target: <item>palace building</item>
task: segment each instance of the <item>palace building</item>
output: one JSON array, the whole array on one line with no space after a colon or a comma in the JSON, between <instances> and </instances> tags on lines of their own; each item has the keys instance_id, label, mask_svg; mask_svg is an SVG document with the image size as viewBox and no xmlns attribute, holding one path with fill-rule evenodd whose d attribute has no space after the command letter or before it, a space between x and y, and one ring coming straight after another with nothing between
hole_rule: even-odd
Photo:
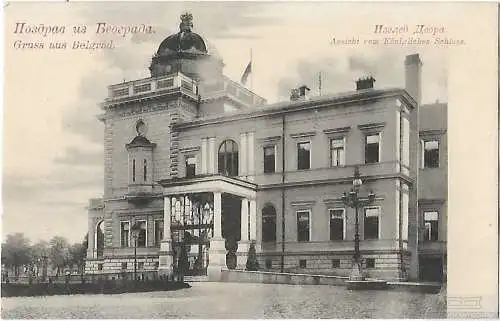
<instances>
[{"instance_id":1,"label":"palace building","mask_svg":"<svg viewBox=\"0 0 500 321\"><path fill-rule=\"evenodd\" d=\"M109 95L102 104L103 112L99 119L104 123L104 195L102 199L90 199L88 211L89 244L86 262L86 273L114 275L135 270L143 275L169 276L182 263L189 275L201 275L210 280L218 280L223 269L245 269L249 248L254 246L261 270L336 275L349 275L354 251L355 209L345 206L342 196L352 188L354 168L359 168L362 182L359 192L361 198L376 194L371 205L358 208L360 247L363 269L367 276L393 280L442 280L446 269L447 167L446 104L420 105L422 63L418 54L408 55L405 61L405 88L376 89L372 77L358 80L350 92L310 97L307 85L291 90L290 100L272 104L223 74L224 63L215 48L193 30L192 15L187 13L181 16L180 30L162 41L150 64L151 77L109 86Z\"/></svg>"}]
</instances>

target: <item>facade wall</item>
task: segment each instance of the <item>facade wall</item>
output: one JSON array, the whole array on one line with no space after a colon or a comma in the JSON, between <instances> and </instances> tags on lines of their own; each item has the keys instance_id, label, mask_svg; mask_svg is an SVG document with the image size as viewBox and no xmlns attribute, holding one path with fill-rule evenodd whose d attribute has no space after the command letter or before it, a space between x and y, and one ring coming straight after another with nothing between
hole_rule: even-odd
<instances>
[{"instance_id":1,"label":"facade wall","mask_svg":"<svg viewBox=\"0 0 500 321\"><path fill-rule=\"evenodd\" d=\"M159 180L186 176L185 158L194 156L196 160L196 175L214 174L218 172L218 148L224 140L233 139L239 147L239 179L253 181L257 186L257 243L262 241L262 207L271 203L276 209L276 242L259 244L261 267L267 259L272 259L272 266L279 264L283 234L285 241L285 267L300 272L335 272L343 275L348 273L354 245L354 209L346 208L346 235L344 241L330 241L329 214L328 209L344 207L340 196L352 187L353 169L358 165L364 183L360 192L362 197L372 191L377 195L374 205L380 207L379 228L379 240L363 240L363 209L359 210L361 249L363 258L376 258L376 269L368 268L370 276L396 278L402 255L405 266L417 267L417 236L422 234L423 224L422 211L426 208L436 208L440 211L439 242L446 242L446 184L447 144L445 131L446 110L439 106L431 111L430 107L415 108L402 104L401 93L391 94L379 98L326 106L323 99L321 105L288 111L278 108L264 116L258 111L240 111L240 118L230 118L238 112L229 112L226 117L220 116L224 109L223 100L213 100L202 104L200 113L203 117L198 125L181 124L195 119L196 103L184 101L179 97L161 101L132 103L107 111L103 118L105 123L105 185L104 208L97 214L89 210L89 233L95 234L96 220L104 220L105 236L104 260L88 262L88 271L95 271L101 261L106 271L120 272L122 262L128 262L133 254L133 242L126 248L120 247L120 221L129 221L131 227L136 220L147 220L147 247L138 249L147 269L156 264L159 250L154 243L154 219L163 219L162 187L158 184ZM150 158L153 168L148 168L152 188L148 202L136 203L126 200L130 188L130 160L126 145L136 137L136 124L140 119L146 124L145 138L156 145ZM421 154L419 132L430 136L439 132L441 165L438 169L419 169ZM380 132L379 163L365 164L365 135ZM310 242L297 242L297 210L310 210ZM331 168L330 139L344 136L345 165ZM310 170L297 169L297 145L301 142L311 142ZM263 148L267 146L275 146L275 173L264 173L264 155ZM408 118L410 130L407 155L403 151L404 118ZM430 246L431 251L442 250L443 245L420 245L423 252ZM404 193L408 193L408 210L402 207ZM300 259L308 261L306 269L299 266ZM339 267L332 268L332 260L338 260ZM305 103L300 101L290 103L291 107ZM403 245L398 239L405 233ZM281 201L284 187L284 209ZM281 230L284 217L286 230ZM421 201L421 207L417 207L417 200ZM142 167L136 172L140 177ZM283 174L283 158L286 166Z\"/></svg>"}]
</instances>

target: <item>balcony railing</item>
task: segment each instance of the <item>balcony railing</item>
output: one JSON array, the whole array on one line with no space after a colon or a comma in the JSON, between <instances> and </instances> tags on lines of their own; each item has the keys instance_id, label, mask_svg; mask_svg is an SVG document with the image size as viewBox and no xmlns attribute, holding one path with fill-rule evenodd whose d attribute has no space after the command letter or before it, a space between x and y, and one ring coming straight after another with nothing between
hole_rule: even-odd
<instances>
[{"instance_id":1,"label":"balcony railing","mask_svg":"<svg viewBox=\"0 0 500 321\"><path fill-rule=\"evenodd\" d=\"M148 78L112 85L108 87L108 97L105 101L107 104L127 98L131 98L150 93L160 93L166 91L170 91L175 89L179 89L183 93L192 97L192 98L196 98L197 84L194 80L180 73L163 77Z\"/></svg>"},{"instance_id":2,"label":"balcony railing","mask_svg":"<svg viewBox=\"0 0 500 321\"><path fill-rule=\"evenodd\" d=\"M120 101L128 98L132 98L147 94L173 91L177 90L195 99L198 92L198 85L195 80L179 72L173 75L166 76L162 77L148 78L112 85L108 87L108 98L105 99L105 103L111 103ZM202 99L212 98L217 96L224 95L229 97L244 105L262 105L266 103L266 100L239 84L224 76L223 81L223 87L221 83L213 85L207 84L203 85Z\"/></svg>"}]
</instances>

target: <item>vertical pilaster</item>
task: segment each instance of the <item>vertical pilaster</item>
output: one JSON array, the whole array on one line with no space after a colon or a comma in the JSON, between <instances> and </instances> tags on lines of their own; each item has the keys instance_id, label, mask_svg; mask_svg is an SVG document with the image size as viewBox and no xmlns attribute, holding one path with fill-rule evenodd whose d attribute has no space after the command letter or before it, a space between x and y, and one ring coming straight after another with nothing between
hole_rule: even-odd
<instances>
[{"instance_id":1,"label":"vertical pilaster","mask_svg":"<svg viewBox=\"0 0 500 321\"><path fill-rule=\"evenodd\" d=\"M248 133L247 141L247 145L248 157L247 155L248 163L248 180L253 181L255 173L254 166L255 162L254 157L254 147L255 149L254 142L254 134L255 133L252 132Z\"/></svg>"},{"instance_id":2,"label":"vertical pilaster","mask_svg":"<svg viewBox=\"0 0 500 321\"><path fill-rule=\"evenodd\" d=\"M210 174L214 174L216 173L215 162L216 157L215 144L215 139L216 138L212 137L208 139L208 144L209 150L208 157L209 155L208 164L208 173Z\"/></svg>"},{"instance_id":3,"label":"vertical pilaster","mask_svg":"<svg viewBox=\"0 0 500 321\"><path fill-rule=\"evenodd\" d=\"M240 165L239 171L240 175L239 176L245 177L247 174L247 165L248 161L247 150L247 133L241 133L240 136L240 155L239 159Z\"/></svg>"},{"instance_id":4,"label":"vertical pilaster","mask_svg":"<svg viewBox=\"0 0 500 321\"><path fill-rule=\"evenodd\" d=\"M202 138L201 143L201 174L203 175L208 173L208 138Z\"/></svg>"}]
</instances>

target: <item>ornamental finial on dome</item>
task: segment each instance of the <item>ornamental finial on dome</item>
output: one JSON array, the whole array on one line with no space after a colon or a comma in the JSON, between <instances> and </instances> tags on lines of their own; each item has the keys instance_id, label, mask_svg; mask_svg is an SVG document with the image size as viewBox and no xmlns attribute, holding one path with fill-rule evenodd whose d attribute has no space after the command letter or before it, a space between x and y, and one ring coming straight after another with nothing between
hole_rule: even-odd
<instances>
[{"instance_id":1,"label":"ornamental finial on dome","mask_svg":"<svg viewBox=\"0 0 500 321\"><path fill-rule=\"evenodd\" d=\"M193 29L193 24L192 19L193 21L193 15L189 12L184 12L180 17L181 21L180 26L180 31L183 32L191 32L192 27Z\"/></svg>"}]
</instances>

